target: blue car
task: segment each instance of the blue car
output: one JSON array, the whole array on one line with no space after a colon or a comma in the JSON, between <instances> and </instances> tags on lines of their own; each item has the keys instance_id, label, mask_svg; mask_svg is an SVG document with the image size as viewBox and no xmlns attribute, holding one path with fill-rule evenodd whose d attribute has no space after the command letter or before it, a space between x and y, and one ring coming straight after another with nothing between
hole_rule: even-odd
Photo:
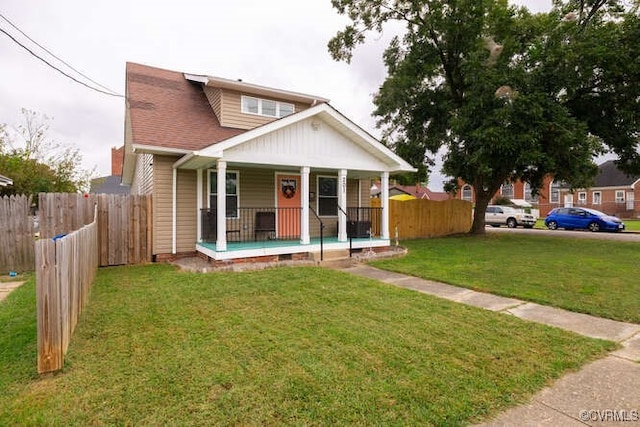
<instances>
[{"instance_id":1,"label":"blue car","mask_svg":"<svg viewBox=\"0 0 640 427\"><path fill-rule=\"evenodd\" d=\"M624 223L618 218L614 216L610 216L594 209L584 208L565 207L563 208L554 208L545 219L545 225L552 230L563 228L568 230L575 229L587 229L593 232L602 231L621 231L625 229Z\"/></svg>"}]
</instances>

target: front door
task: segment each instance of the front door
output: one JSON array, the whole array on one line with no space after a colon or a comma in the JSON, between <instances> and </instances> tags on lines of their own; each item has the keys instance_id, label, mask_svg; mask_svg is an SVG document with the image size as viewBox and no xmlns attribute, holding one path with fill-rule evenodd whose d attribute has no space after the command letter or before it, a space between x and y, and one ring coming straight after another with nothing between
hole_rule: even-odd
<instances>
[{"instance_id":1,"label":"front door","mask_svg":"<svg viewBox=\"0 0 640 427\"><path fill-rule=\"evenodd\" d=\"M629 210L634 210L634 202L635 204L634 196L634 192L627 192L626 195L626 209Z\"/></svg>"},{"instance_id":2,"label":"front door","mask_svg":"<svg viewBox=\"0 0 640 427\"><path fill-rule=\"evenodd\" d=\"M278 238L283 239L298 239L300 235L301 196L300 175L278 174L276 180L277 219L277 230Z\"/></svg>"}]
</instances>

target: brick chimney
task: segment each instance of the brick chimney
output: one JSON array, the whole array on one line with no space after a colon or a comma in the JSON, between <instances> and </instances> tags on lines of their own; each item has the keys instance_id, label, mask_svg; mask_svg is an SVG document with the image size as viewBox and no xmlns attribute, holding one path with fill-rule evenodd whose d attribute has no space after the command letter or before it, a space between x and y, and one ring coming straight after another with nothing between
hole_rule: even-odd
<instances>
[{"instance_id":1,"label":"brick chimney","mask_svg":"<svg viewBox=\"0 0 640 427\"><path fill-rule=\"evenodd\" d=\"M112 147L111 152L111 175L121 176L122 174L124 154L124 146L120 147L121 148Z\"/></svg>"}]
</instances>

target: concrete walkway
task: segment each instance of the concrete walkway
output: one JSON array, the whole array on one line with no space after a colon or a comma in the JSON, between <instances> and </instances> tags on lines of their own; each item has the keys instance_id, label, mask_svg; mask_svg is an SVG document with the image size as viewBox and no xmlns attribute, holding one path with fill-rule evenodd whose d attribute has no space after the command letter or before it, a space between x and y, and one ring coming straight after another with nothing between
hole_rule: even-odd
<instances>
[{"instance_id":1,"label":"concrete walkway","mask_svg":"<svg viewBox=\"0 0 640 427\"><path fill-rule=\"evenodd\" d=\"M367 265L359 264L339 270L356 275L370 278L401 287L493 311L513 315L522 319L549 325L590 337L604 339L620 343L622 347L604 358L584 366L580 371L566 375L535 395L530 403L509 409L484 426L535 426L640 425L640 325L610 320L541 305L511 298L507 298L377 269Z\"/></svg>"},{"instance_id":2,"label":"concrete walkway","mask_svg":"<svg viewBox=\"0 0 640 427\"><path fill-rule=\"evenodd\" d=\"M0 302L1 302L5 299L6 299L10 292L12 291L24 283L23 281L18 281L14 282L0 282Z\"/></svg>"}]
</instances>

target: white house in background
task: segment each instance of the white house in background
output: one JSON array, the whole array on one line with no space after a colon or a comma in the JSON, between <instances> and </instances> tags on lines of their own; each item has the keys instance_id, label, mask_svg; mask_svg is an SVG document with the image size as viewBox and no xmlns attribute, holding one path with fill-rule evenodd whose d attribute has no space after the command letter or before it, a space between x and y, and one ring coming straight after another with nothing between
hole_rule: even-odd
<instances>
[{"instance_id":1,"label":"white house in background","mask_svg":"<svg viewBox=\"0 0 640 427\"><path fill-rule=\"evenodd\" d=\"M0 187L4 187L8 186L13 185L13 181L9 178L2 175L0 175Z\"/></svg>"},{"instance_id":2,"label":"white house in background","mask_svg":"<svg viewBox=\"0 0 640 427\"><path fill-rule=\"evenodd\" d=\"M158 260L198 252L214 260L272 259L301 259L319 250L321 237L325 249L348 249L350 236L354 248L389 247L388 207L389 175L415 169L342 114L321 97L210 76L187 74L128 62L126 72L125 156L122 183L131 185L131 194L151 194L153 203L153 253ZM381 181L382 208L371 208L369 191L372 181Z\"/></svg>"}]
</instances>

